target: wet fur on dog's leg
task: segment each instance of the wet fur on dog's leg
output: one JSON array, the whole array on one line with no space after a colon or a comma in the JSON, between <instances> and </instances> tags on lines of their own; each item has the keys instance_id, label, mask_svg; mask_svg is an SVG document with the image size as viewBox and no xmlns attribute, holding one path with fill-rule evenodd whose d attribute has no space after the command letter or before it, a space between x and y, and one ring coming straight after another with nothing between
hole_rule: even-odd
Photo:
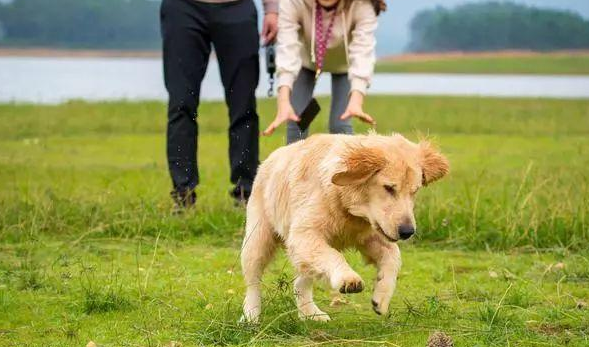
<instances>
[{"instance_id":1,"label":"wet fur on dog's leg","mask_svg":"<svg viewBox=\"0 0 589 347\"><path fill-rule=\"evenodd\" d=\"M246 294L243 306L244 314L243 319L250 322L257 323L261 312L261 296L260 283L265 268L273 257L278 242L274 234L271 226L265 221L258 217L256 202L252 201L248 207L248 218L246 224L246 233L242 248L241 259L243 275L245 280L246 288Z\"/></svg>"},{"instance_id":2,"label":"wet fur on dog's leg","mask_svg":"<svg viewBox=\"0 0 589 347\"><path fill-rule=\"evenodd\" d=\"M313 300L313 280L312 276L300 275L294 280L294 293L300 319L309 319L317 321L329 321L330 317L324 312L317 307Z\"/></svg>"},{"instance_id":3,"label":"wet fur on dog's leg","mask_svg":"<svg viewBox=\"0 0 589 347\"><path fill-rule=\"evenodd\" d=\"M401 256L398 244L385 241L378 235L373 234L363 241L359 248L361 252L365 257L369 263L375 264L377 268L377 277L375 281L374 291L372 297L372 307L375 312L380 315L384 315L388 312L389 304L396 287L397 277L401 267Z\"/></svg>"},{"instance_id":4,"label":"wet fur on dog's leg","mask_svg":"<svg viewBox=\"0 0 589 347\"><path fill-rule=\"evenodd\" d=\"M311 276L323 276L327 278L332 288L338 290L342 293L357 293L363 290L364 284L361 278L349 265L341 253L329 245L324 239L317 237L320 233L292 230L286 242L287 249L290 259L297 269L300 274Z\"/></svg>"}]
</instances>

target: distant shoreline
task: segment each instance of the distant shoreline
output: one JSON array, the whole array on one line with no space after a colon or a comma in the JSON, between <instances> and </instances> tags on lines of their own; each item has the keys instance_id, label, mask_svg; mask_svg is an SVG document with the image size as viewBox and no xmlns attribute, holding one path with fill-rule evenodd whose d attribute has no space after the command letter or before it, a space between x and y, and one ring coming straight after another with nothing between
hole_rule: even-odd
<instances>
[{"instance_id":1,"label":"distant shoreline","mask_svg":"<svg viewBox=\"0 0 589 347\"><path fill-rule=\"evenodd\" d=\"M565 50L542 52L527 50L501 50L497 51L467 52L458 52L420 53L405 53L380 57L378 60L382 62L419 62L451 60L466 58L513 58L536 57L544 57L548 56L552 57L567 56L589 56L589 50Z\"/></svg>"},{"instance_id":2,"label":"distant shoreline","mask_svg":"<svg viewBox=\"0 0 589 347\"><path fill-rule=\"evenodd\" d=\"M589 50L568 50L545 52L540 52L525 50L502 50L500 51L468 52L419 53L404 53L379 57L378 61L385 62L422 62L434 60L451 60L465 58L495 58L500 57L509 58L543 56L589 56ZM0 57L60 57L83 58L149 58L158 59L162 57L162 52L159 50L104 50L82 49L67 49L45 48L40 47L38 48L0 48Z\"/></svg>"},{"instance_id":3,"label":"distant shoreline","mask_svg":"<svg viewBox=\"0 0 589 347\"><path fill-rule=\"evenodd\" d=\"M515 74L536 75L589 75L589 50L568 50L548 52L537 52L521 50L513 50L509 51L481 52L464 52L410 54L384 57L379 60L374 71L378 73L423 73L446 74L480 74L511 75Z\"/></svg>"},{"instance_id":4,"label":"distant shoreline","mask_svg":"<svg viewBox=\"0 0 589 347\"><path fill-rule=\"evenodd\" d=\"M0 57L61 57L84 58L150 58L157 59L162 57L162 52L158 50L103 50L81 49L66 49L44 48L0 48Z\"/></svg>"}]
</instances>

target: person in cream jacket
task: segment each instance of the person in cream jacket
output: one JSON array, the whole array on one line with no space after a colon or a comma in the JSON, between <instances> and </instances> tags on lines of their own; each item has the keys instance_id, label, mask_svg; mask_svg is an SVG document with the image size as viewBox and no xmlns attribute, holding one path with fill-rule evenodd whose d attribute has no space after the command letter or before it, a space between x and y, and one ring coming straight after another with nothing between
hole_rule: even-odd
<instances>
[{"instance_id":1,"label":"person in cream jacket","mask_svg":"<svg viewBox=\"0 0 589 347\"><path fill-rule=\"evenodd\" d=\"M314 86L319 75L324 72L332 73L332 96L329 127L330 133L353 133L350 118L357 117L366 123L374 123L373 119L363 111L363 100L371 81L374 70L377 20L378 13L385 8L384 0L280 0L279 5L278 34L277 39L278 107L276 119L265 131L264 135L270 135L281 124L288 121L287 142L291 143L308 136L307 131L301 132L296 124L299 120L299 116L312 99Z\"/></svg>"}]
</instances>

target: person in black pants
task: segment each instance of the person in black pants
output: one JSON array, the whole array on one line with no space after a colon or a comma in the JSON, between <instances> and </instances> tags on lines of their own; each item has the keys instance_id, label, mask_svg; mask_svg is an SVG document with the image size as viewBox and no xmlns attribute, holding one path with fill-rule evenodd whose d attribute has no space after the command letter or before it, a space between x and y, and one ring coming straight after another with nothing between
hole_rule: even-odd
<instances>
[{"instance_id":1,"label":"person in black pants","mask_svg":"<svg viewBox=\"0 0 589 347\"><path fill-rule=\"evenodd\" d=\"M229 152L231 172L231 182L236 185L230 194L239 201L247 201L259 162L258 147L259 122L256 107L255 92L259 77L259 36L257 26L257 13L253 0L163 0L160 14L163 43L164 78L169 97L167 135L167 154L169 169L173 184L172 197L179 208L192 206L196 200L195 187L200 183L196 156L198 131L197 123L200 87L207 68L212 45L217 56L230 119L229 136ZM273 41L277 30L277 0L265 0L264 7L266 12L262 34L266 43Z\"/></svg>"}]
</instances>

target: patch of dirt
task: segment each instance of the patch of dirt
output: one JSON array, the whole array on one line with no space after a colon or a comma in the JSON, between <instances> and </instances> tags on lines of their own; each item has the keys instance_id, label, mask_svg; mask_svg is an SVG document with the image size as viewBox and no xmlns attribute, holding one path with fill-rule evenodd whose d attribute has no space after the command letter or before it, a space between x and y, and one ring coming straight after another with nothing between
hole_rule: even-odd
<instances>
[{"instance_id":1,"label":"patch of dirt","mask_svg":"<svg viewBox=\"0 0 589 347\"><path fill-rule=\"evenodd\" d=\"M544 335L552 336L559 335L564 333L571 328L570 327L570 326L565 324L543 323L531 327L531 330L535 331Z\"/></svg>"}]
</instances>

